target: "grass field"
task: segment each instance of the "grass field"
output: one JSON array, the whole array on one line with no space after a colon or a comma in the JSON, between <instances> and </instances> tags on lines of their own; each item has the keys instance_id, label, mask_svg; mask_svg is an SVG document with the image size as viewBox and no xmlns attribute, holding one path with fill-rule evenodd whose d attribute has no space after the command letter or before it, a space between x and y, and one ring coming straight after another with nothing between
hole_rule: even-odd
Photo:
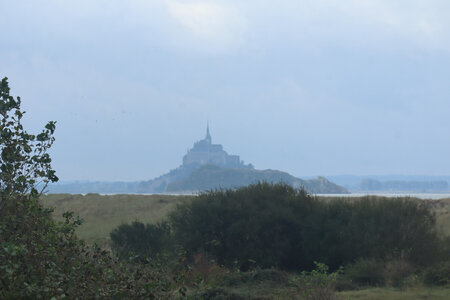
<instances>
[{"instance_id":1,"label":"grass field","mask_svg":"<svg viewBox=\"0 0 450 300\"><path fill-rule=\"evenodd\" d=\"M91 243L95 242L103 246L107 245L109 240L109 233L115 228L123 223L129 223L136 220L146 223L154 223L159 221L166 216L169 211L178 203L187 199L190 196L150 195L111 195L105 196L97 194L89 194L85 195L73 194L50 194L43 197L42 201L45 206L54 208L53 216L57 219L62 219L62 214L66 211L72 211L77 215L84 219L84 224L77 229L77 235L81 238Z\"/></svg>"},{"instance_id":2,"label":"grass field","mask_svg":"<svg viewBox=\"0 0 450 300\"><path fill-rule=\"evenodd\" d=\"M353 291L346 291L338 293L338 299L343 300L381 300L379 299L388 300L420 300L424 299L435 300L446 300L450 299L450 288L432 288L426 287L413 288L405 290L394 289L384 287L386 288L373 288L361 290Z\"/></svg>"}]
</instances>

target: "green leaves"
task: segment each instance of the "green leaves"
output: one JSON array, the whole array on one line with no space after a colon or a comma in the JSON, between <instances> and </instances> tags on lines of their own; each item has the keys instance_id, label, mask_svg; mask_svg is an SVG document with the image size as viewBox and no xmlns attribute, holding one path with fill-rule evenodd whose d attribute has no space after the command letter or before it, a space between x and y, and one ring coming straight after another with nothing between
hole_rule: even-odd
<instances>
[{"instance_id":1,"label":"green leaves","mask_svg":"<svg viewBox=\"0 0 450 300\"><path fill-rule=\"evenodd\" d=\"M56 122L54 121L49 121L45 127L48 131L49 129L50 134L53 134L55 130L56 126Z\"/></svg>"},{"instance_id":2,"label":"green leaves","mask_svg":"<svg viewBox=\"0 0 450 300\"><path fill-rule=\"evenodd\" d=\"M123 224L113 230L110 234L113 249L121 258L128 258L131 253L135 253L140 259L144 261L148 258L155 259L162 257L163 252L172 250L173 244L171 240L171 228L167 222L163 222L155 224L146 224L136 221L131 224Z\"/></svg>"},{"instance_id":3,"label":"green leaves","mask_svg":"<svg viewBox=\"0 0 450 300\"><path fill-rule=\"evenodd\" d=\"M243 270L251 268L250 262L255 261L257 266L264 268L274 267L287 270L311 269L315 260L324 262L333 270L361 258L383 258L405 252L412 263L422 265L435 260L441 256L439 248L440 239L436 233L434 216L429 207L423 202L412 199L391 199L364 197L352 200L338 199L331 201L324 201L282 184L272 185L265 182L234 190L219 190L207 192L196 197L192 201L181 204L170 215L170 222L175 240L190 254L205 252L217 258L220 264L230 267L236 266Z\"/></svg>"},{"instance_id":4,"label":"green leaves","mask_svg":"<svg viewBox=\"0 0 450 300\"><path fill-rule=\"evenodd\" d=\"M5 207L8 202L15 202L11 199L27 195L34 198L44 191L48 183L58 181L58 178L51 166L51 158L47 152L55 141L53 136L56 126L56 122L52 121L48 122L41 133L37 135L28 134L21 124L21 120L25 113L20 107L21 103L20 96L15 99L9 94L10 90L8 83L7 78L3 78L0 85L0 112L1 116L0 125L0 167L1 171L0 178L0 209Z\"/></svg>"}]
</instances>

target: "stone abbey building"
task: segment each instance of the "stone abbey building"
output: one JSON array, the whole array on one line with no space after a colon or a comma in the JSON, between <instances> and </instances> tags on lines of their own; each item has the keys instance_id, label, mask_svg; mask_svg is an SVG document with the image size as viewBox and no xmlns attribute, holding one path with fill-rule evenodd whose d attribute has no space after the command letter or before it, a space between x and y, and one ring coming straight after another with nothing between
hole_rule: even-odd
<instances>
[{"instance_id":1,"label":"stone abbey building","mask_svg":"<svg viewBox=\"0 0 450 300\"><path fill-rule=\"evenodd\" d=\"M165 174L151 180L138 182L135 192L140 193L196 193L200 191L205 191L217 188L235 188L263 181L276 183L283 182L291 185L295 188L304 187L312 193L347 193L347 190L330 182L322 177L317 179L303 180L295 177L287 173L276 170L255 170L252 164L244 164L238 155L229 155L220 144L213 144L208 125L207 125L205 138L196 142L183 158L183 164Z\"/></svg>"},{"instance_id":2,"label":"stone abbey building","mask_svg":"<svg viewBox=\"0 0 450 300\"><path fill-rule=\"evenodd\" d=\"M224 168L246 168L253 169L253 166L250 164L246 165L243 161L241 161L239 155L230 155L225 151L223 150L223 146L219 144L212 144L212 141L209 129L209 125L207 125L206 136L205 138L199 141L195 142L193 148L191 148L183 158L183 166L188 167L192 166L210 164L218 166Z\"/></svg>"}]
</instances>

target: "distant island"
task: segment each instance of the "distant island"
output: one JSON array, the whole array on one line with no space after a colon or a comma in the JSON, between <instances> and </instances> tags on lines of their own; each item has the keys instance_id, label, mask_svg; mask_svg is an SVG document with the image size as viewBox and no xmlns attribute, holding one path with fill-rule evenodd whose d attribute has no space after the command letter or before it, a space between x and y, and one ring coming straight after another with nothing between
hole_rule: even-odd
<instances>
[{"instance_id":1,"label":"distant island","mask_svg":"<svg viewBox=\"0 0 450 300\"><path fill-rule=\"evenodd\" d=\"M392 192L400 191L410 191L426 193L427 192L448 191L449 187L448 183L444 180L434 181L405 181L395 180L381 181L373 179L362 179L359 183L359 191L394 191Z\"/></svg>"},{"instance_id":2,"label":"distant island","mask_svg":"<svg viewBox=\"0 0 450 300\"><path fill-rule=\"evenodd\" d=\"M303 188L311 193L318 194L328 193L333 194L340 194L349 193L347 189L332 182L323 177L319 177L315 179L304 180L278 170L256 170L252 164L245 164L238 155L229 155L220 144L213 144L208 124L205 138L194 143L193 147L184 155L181 165L165 174L151 180L138 182L77 182L54 184L49 187L49 193L192 193L219 188L237 188L261 181L273 183L284 182L298 189Z\"/></svg>"},{"instance_id":3,"label":"distant island","mask_svg":"<svg viewBox=\"0 0 450 300\"><path fill-rule=\"evenodd\" d=\"M353 193L446 193L450 192L450 176L408 175L366 175L364 176L350 175L329 176L330 180L344 187Z\"/></svg>"},{"instance_id":4,"label":"distant island","mask_svg":"<svg viewBox=\"0 0 450 300\"><path fill-rule=\"evenodd\" d=\"M208 124L205 138L194 143L194 145L183 158L182 165L166 174L152 180L140 182L137 186L137 192L144 193L190 193L218 188L235 188L248 185L259 181L263 181L275 183L282 182L289 184L296 188L304 188L311 193L349 193L346 189L333 183L322 177L316 179L304 180L295 177L285 172L274 170L256 170L252 164L245 164L238 155L229 155L220 144L213 144Z\"/></svg>"}]
</instances>

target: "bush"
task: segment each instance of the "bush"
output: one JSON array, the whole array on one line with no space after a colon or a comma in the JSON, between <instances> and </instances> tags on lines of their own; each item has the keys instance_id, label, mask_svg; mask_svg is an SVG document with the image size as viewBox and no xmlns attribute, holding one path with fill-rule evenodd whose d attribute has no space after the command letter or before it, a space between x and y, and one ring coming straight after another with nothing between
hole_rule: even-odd
<instances>
[{"instance_id":1,"label":"bush","mask_svg":"<svg viewBox=\"0 0 450 300\"><path fill-rule=\"evenodd\" d=\"M10 209L0 222L0 299L58 299L67 298L71 299L124 298L162 298L167 297L167 291L170 287L171 281L163 270L155 268L148 268L139 263L117 260L106 251L97 247L88 247L81 241L77 239L74 233L75 229L81 222L70 213L65 214L66 221L62 223L53 221L50 217L51 211L43 208L38 202L31 202L27 199L17 201L18 206L14 210Z\"/></svg>"},{"instance_id":2,"label":"bush","mask_svg":"<svg viewBox=\"0 0 450 300\"><path fill-rule=\"evenodd\" d=\"M439 257L440 241L435 229L435 218L430 208L422 201L410 199L379 199L364 197L359 200L349 200L321 201L301 190L296 190L285 184L260 183L233 190L216 190L203 193L191 201L180 205L169 216L175 239L190 254L204 252L216 257L219 263L229 267L237 267L244 271L255 265L265 269L273 267L288 270L310 270L315 260L324 262L333 270L362 258L385 259L405 252L409 261L415 264L424 265L431 263Z\"/></svg>"},{"instance_id":3,"label":"bush","mask_svg":"<svg viewBox=\"0 0 450 300\"><path fill-rule=\"evenodd\" d=\"M200 195L193 201L179 205L170 216L170 221L173 228L176 241L182 245L189 255L198 252L206 252L216 257L219 263L233 268L237 267L243 270L248 270L254 263L263 268L278 267L285 269L309 268L312 262L305 261L305 247L302 235L307 228L307 220L313 215L312 210L316 209L316 200L309 196L303 191L297 191L288 185L280 184L271 185L267 183L261 183L236 190L220 190L208 192Z\"/></svg>"},{"instance_id":4,"label":"bush","mask_svg":"<svg viewBox=\"0 0 450 300\"><path fill-rule=\"evenodd\" d=\"M121 225L110 233L112 244L112 248L121 258L127 258L131 255L139 255L144 261L148 258L153 259L161 258L162 252L169 252L171 248L170 225L166 222L155 224L149 224L145 225L140 222L136 221L131 224L123 224Z\"/></svg>"},{"instance_id":5,"label":"bush","mask_svg":"<svg viewBox=\"0 0 450 300\"><path fill-rule=\"evenodd\" d=\"M264 282L269 282L273 284L287 284L288 280L288 273L279 270L273 269L257 269L247 272L231 272L227 274L221 279L220 284L224 286L228 286L230 287L243 285L248 284L254 284Z\"/></svg>"},{"instance_id":6,"label":"bush","mask_svg":"<svg viewBox=\"0 0 450 300\"><path fill-rule=\"evenodd\" d=\"M414 277L418 277L414 274L416 270L405 258L399 257L394 259L387 261L385 265L384 274L385 279L388 286L399 287L405 287L410 284L414 284Z\"/></svg>"},{"instance_id":7,"label":"bush","mask_svg":"<svg viewBox=\"0 0 450 300\"><path fill-rule=\"evenodd\" d=\"M363 285L380 286L385 284L385 274L384 270L385 266L383 261L378 260L371 258L373 259L360 259L353 264L346 267L344 273L343 277L350 280L350 281L359 285Z\"/></svg>"},{"instance_id":8,"label":"bush","mask_svg":"<svg viewBox=\"0 0 450 300\"><path fill-rule=\"evenodd\" d=\"M356 200L342 199L328 202L321 212L321 222L313 225L315 232L310 233L317 237L314 251L322 260L333 268L353 262L361 258L383 259L401 255L406 255L409 261L421 265L425 265L435 262L441 255L440 239L436 231L435 217L432 211L425 201L406 198L385 198L363 197Z\"/></svg>"},{"instance_id":9,"label":"bush","mask_svg":"<svg viewBox=\"0 0 450 300\"><path fill-rule=\"evenodd\" d=\"M425 270L423 275L424 279L424 283L428 285L442 285L442 286L450 284L450 261L446 261L446 262L429 267Z\"/></svg>"},{"instance_id":10,"label":"bush","mask_svg":"<svg viewBox=\"0 0 450 300\"><path fill-rule=\"evenodd\" d=\"M347 266L340 281L342 288L352 289L356 288L351 285L361 286L389 286L399 288L403 288L420 285L422 284L421 279L418 275L417 270L405 257L401 256L397 257L382 259L360 259L353 264Z\"/></svg>"},{"instance_id":11,"label":"bush","mask_svg":"<svg viewBox=\"0 0 450 300\"><path fill-rule=\"evenodd\" d=\"M322 263L314 262L317 268L309 272L302 272L299 280L296 285L299 292L303 297L301 299L312 300L332 300L336 299L335 289L340 270L332 273L328 273L328 266Z\"/></svg>"}]
</instances>

